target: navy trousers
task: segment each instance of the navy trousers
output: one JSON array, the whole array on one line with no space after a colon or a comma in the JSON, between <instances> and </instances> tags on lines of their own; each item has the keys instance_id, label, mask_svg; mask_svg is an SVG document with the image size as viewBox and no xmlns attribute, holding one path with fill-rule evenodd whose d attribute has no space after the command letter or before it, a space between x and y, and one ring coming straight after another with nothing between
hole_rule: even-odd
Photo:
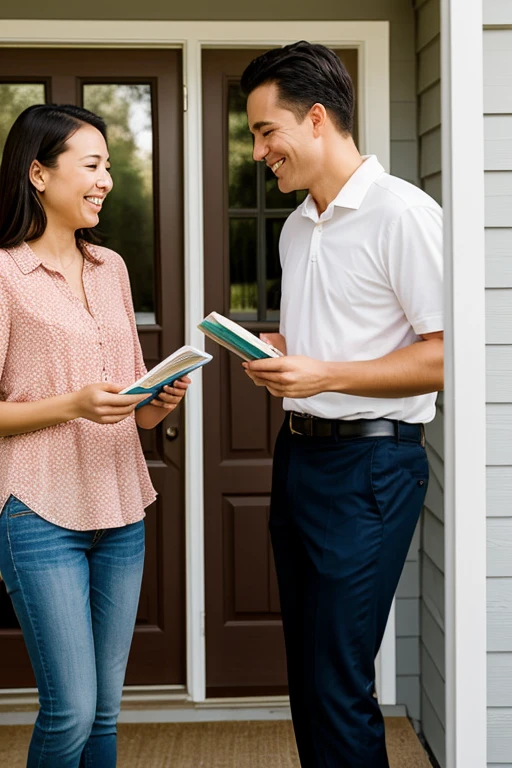
<instances>
[{"instance_id":1,"label":"navy trousers","mask_svg":"<svg viewBox=\"0 0 512 768\"><path fill-rule=\"evenodd\" d=\"M292 718L302 768L388 768L383 719L374 692L374 661L382 640L391 604L425 497L428 479L428 465L425 450L414 431L404 427L401 436L372 438L310 437L291 434L286 419L275 446L270 522L270 530L279 586L285 639Z\"/></svg>"}]
</instances>

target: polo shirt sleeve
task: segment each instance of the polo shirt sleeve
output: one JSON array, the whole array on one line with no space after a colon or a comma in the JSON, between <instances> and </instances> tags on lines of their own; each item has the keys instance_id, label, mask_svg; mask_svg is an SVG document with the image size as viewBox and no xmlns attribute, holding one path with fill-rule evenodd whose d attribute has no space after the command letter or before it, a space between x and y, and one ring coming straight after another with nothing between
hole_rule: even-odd
<instances>
[{"instance_id":1,"label":"polo shirt sleeve","mask_svg":"<svg viewBox=\"0 0 512 768\"><path fill-rule=\"evenodd\" d=\"M4 278L0 278L0 381L1 383L4 366L8 350L10 335L11 320L9 306L9 300L5 286L1 283Z\"/></svg>"},{"instance_id":2,"label":"polo shirt sleeve","mask_svg":"<svg viewBox=\"0 0 512 768\"><path fill-rule=\"evenodd\" d=\"M121 286L125 308L130 324L132 333L134 352L135 369L134 374L135 379L138 379L146 373L147 369L145 365L138 335L130 284L128 272L127 268L123 260L119 257Z\"/></svg>"},{"instance_id":3,"label":"polo shirt sleeve","mask_svg":"<svg viewBox=\"0 0 512 768\"><path fill-rule=\"evenodd\" d=\"M421 335L443 330L443 256L442 211L439 207L429 206L414 206L406 209L394 224L389 240L388 269L390 284L409 322L417 335Z\"/></svg>"}]
</instances>

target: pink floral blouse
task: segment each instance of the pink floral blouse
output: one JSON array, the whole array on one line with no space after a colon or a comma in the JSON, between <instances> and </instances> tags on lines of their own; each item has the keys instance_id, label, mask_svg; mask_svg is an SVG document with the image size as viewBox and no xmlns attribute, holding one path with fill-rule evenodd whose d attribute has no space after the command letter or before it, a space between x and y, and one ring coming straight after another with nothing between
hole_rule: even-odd
<instances>
[{"instance_id":1,"label":"pink floral blouse","mask_svg":"<svg viewBox=\"0 0 512 768\"><path fill-rule=\"evenodd\" d=\"M83 284L90 312L71 290L63 275L40 260L25 242L18 247L0 251L0 400L15 402L34 401L78 390L86 385L102 381L127 386L143 374L145 369L137 333L127 269L120 256L106 248L84 244ZM99 424L82 418L29 433L0 438L0 511L11 493L45 519L60 526L75 530L91 530L122 526L143 519L145 507L153 502L156 495L152 487L133 415L116 424Z\"/></svg>"}]
</instances>

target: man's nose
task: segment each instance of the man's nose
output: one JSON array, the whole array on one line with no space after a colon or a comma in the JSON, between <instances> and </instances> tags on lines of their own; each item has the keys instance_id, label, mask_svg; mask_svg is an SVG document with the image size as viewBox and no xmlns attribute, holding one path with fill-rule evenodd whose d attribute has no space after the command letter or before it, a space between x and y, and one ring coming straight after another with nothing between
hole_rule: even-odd
<instances>
[{"instance_id":1,"label":"man's nose","mask_svg":"<svg viewBox=\"0 0 512 768\"><path fill-rule=\"evenodd\" d=\"M264 159L268 153L268 149L265 143L261 139L255 138L254 142L253 153L253 159L256 161L260 161Z\"/></svg>"}]
</instances>

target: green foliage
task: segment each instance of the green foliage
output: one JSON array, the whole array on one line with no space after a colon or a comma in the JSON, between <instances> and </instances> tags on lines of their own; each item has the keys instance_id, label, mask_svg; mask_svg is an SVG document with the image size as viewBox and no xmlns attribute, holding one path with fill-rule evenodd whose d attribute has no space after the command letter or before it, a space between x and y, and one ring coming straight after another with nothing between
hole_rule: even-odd
<instances>
[{"instance_id":1,"label":"green foliage","mask_svg":"<svg viewBox=\"0 0 512 768\"><path fill-rule=\"evenodd\" d=\"M45 88L44 84L34 83L2 83L0 86L0 156L1 156L9 130L16 119L26 108L32 105L45 103Z\"/></svg>"},{"instance_id":2,"label":"green foliage","mask_svg":"<svg viewBox=\"0 0 512 768\"><path fill-rule=\"evenodd\" d=\"M84 86L84 106L102 117L107 123L109 148L114 186L101 213L99 231L105 238L105 245L120 253L127 264L130 274L135 310L139 312L154 312L154 243L153 174L152 151L144 150L137 145L135 128L130 124L133 110L137 110L138 130L151 128L151 94L149 85L131 85L99 84Z\"/></svg>"}]
</instances>

